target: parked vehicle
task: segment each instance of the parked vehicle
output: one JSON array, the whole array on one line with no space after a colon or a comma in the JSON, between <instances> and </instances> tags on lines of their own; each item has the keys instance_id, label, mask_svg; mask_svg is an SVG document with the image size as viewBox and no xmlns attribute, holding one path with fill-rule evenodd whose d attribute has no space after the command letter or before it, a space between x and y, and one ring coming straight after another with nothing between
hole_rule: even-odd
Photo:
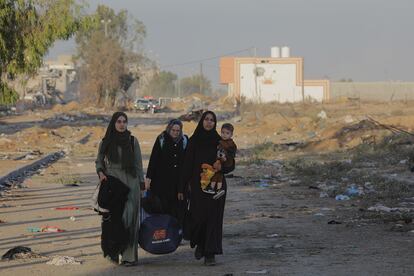
<instances>
[{"instance_id":1,"label":"parked vehicle","mask_svg":"<svg viewBox=\"0 0 414 276\"><path fill-rule=\"evenodd\" d=\"M134 106L135 110L142 112L147 112L150 108L150 101L147 99L140 98L136 100Z\"/></svg>"},{"instance_id":2,"label":"parked vehicle","mask_svg":"<svg viewBox=\"0 0 414 276\"><path fill-rule=\"evenodd\" d=\"M160 111L161 109L160 104L159 106L159 101L156 99L149 99L149 110L151 113L155 113Z\"/></svg>"}]
</instances>

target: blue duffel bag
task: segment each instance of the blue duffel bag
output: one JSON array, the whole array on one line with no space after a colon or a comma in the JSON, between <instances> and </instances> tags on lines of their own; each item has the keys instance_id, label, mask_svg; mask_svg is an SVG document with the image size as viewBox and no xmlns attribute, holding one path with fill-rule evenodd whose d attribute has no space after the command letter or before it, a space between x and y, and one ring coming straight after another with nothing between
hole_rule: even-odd
<instances>
[{"instance_id":1,"label":"blue duffel bag","mask_svg":"<svg viewBox=\"0 0 414 276\"><path fill-rule=\"evenodd\" d=\"M166 214L151 214L150 216L145 218L141 224L139 232L139 244L141 248L148 252L152 254L167 254L175 251L181 242L182 238L182 231L176 218Z\"/></svg>"}]
</instances>

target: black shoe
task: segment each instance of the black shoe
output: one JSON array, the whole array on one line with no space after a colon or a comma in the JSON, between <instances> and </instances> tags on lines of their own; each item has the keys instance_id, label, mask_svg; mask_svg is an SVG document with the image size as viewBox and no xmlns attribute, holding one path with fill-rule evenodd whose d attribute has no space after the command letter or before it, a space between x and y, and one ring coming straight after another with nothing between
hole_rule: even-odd
<instances>
[{"instance_id":1,"label":"black shoe","mask_svg":"<svg viewBox=\"0 0 414 276\"><path fill-rule=\"evenodd\" d=\"M215 258L215 257L213 254L212 256L208 256L207 258L207 255L204 259L204 265L208 266L212 266L216 265Z\"/></svg>"},{"instance_id":2,"label":"black shoe","mask_svg":"<svg viewBox=\"0 0 414 276\"><path fill-rule=\"evenodd\" d=\"M217 192L213 197L214 200L216 200L220 198L225 194L225 190L221 189L217 191Z\"/></svg>"},{"instance_id":3,"label":"black shoe","mask_svg":"<svg viewBox=\"0 0 414 276\"><path fill-rule=\"evenodd\" d=\"M124 266L128 267L132 266L136 266L138 265L138 261L128 262L130 261L122 261L121 265L122 264Z\"/></svg>"},{"instance_id":4,"label":"black shoe","mask_svg":"<svg viewBox=\"0 0 414 276\"><path fill-rule=\"evenodd\" d=\"M195 253L194 255L197 260L199 260L203 257L203 253L200 247L201 246L196 246Z\"/></svg>"}]
</instances>

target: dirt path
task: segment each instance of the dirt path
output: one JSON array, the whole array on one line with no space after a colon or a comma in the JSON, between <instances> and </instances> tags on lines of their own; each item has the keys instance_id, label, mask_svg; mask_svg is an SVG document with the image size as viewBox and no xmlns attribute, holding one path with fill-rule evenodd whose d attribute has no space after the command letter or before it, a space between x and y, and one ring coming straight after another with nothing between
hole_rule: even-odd
<instances>
[{"instance_id":1,"label":"dirt path","mask_svg":"<svg viewBox=\"0 0 414 276\"><path fill-rule=\"evenodd\" d=\"M414 267L412 262L414 233L390 232L388 225L363 225L353 224L351 220L344 221L345 215L353 209L353 202L339 203L331 199L320 199L310 190L280 175L281 181L270 180L267 187L259 187L260 183L256 182L250 168L239 167L235 173L236 177L247 173L249 178L235 178L229 179L230 188L226 208L224 232L224 255L217 258L218 266L207 268L193 258L193 252L187 244L181 247L173 254L162 256L153 256L139 250L140 265L132 268L117 267L109 263L102 257L100 247L100 217L89 209L89 199L96 182L92 158L63 159L45 171L43 175L34 177L26 182L28 189L14 190L8 199L3 198L0 203L9 206L0 208L0 218L7 222L0 225L0 252L4 252L15 246L20 245L31 247L33 251L49 256L66 255L75 257L83 261L83 265L71 265L62 267L47 265L45 259L40 259L0 262L0 275L27 275L28 271L33 275L125 275L133 273L141 275L244 275L248 271L265 273L269 275L413 275ZM70 171L77 170L83 183L78 187L65 187L56 182L56 172L64 169ZM27 227L44 225L59 226L67 231L60 233L28 233ZM58 211L53 208L76 205L80 210L70 211ZM333 219L344 222L334 226L326 223ZM75 221L70 220L71 215L75 217Z\"/></svg>"},{"instance_id":2,"label":"dirt path","mask_svg":"<svg viewBox=\"0 0 414 276\"><path fill-rule=\"evenodd\" d=\"M268 172L269 166L257 165L239 166L234 173L235 177L229 179L229 190L225 212L223 248L225 254L217 257L218 265L214 267L204 267L201 261L196 261L187 242L171 255L156 256L139 251L140 266L127 268L113 265L103 258L100 247L100 218L89 208L89 200L97 181L94 166L94 159L99 133L92 137L85 145L76 142L85 135L86 130L73 133L74 145L70 154L42 172L25 181L26 189L16 189L6 196L0 198L0 220L6 222L0 224L0 254L4 254L8 249L20 245L30 247L33 251L47 256L64 255L75 257L83 261L83 265L54 266L46 264L47 259L0 261L0 275L101 275L128 275L132 273L139 275L251 275L246 272L253 272L271 275L414 275L413 251L414 232L391 231L393 223L381 223L358 219L359 209L358 199L342 202L336 201L332 198L319 198L319 191L307 188L316 183L298 184L294 175L288 175L282 170L281 161L272 163ZM132 133L139 138L146 166L154 138L162 130L167 119L161 116L152 119L138 114L131 114L130 123ZM46 225L59 227L67 231L60 233L29 233L27 227L40 227ZM73 179L82 180L78 187L66 187L62 183L69 183ZM80 210L56 211L55 207L77 206ZM196 124L185 124L186 133L190 133ZM97 127L105 127L106 123L101 121ZM342 224L328 224L332 219ZM266 175L274 175L267 179ZM75 221L69 219L73 216Z\"/></svg>"}]
</instances>

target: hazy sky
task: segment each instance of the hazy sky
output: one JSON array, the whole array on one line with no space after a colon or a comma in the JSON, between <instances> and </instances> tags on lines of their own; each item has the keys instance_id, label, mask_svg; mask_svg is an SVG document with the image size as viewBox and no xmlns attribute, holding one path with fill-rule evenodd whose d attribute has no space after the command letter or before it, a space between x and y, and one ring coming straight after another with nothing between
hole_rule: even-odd
<instances>
[{"instance_id":1,"label":"hazy sky","mask_svg":"<svg viewBox=\"0 0 414 276\"><path fill-rule=\"evenodd\" d=\"M212 57L255 46L259 56L270 56L270 46L290 46L292 56L301 56L305 58L305 79L321 78L327 76L332 80L343 78L350 78L359 81L396 80L414 80L414 37L413 33L414 23L414 0L249 0L90 0L90 5L93 10L98 3L108 5L116 10L127 9L130 14L144 22L147 28L148 35L145 41L145 47L148 52L162 66ZM204 73L216 84L218 83L218 59L203 62ZM198 73L199 63L189 65L164 68L183 76ZM70 52L74 47L73 42L56 43L49 56ZM237 55L250 55L246 50Z\"/></svg>"}]
</instances>

